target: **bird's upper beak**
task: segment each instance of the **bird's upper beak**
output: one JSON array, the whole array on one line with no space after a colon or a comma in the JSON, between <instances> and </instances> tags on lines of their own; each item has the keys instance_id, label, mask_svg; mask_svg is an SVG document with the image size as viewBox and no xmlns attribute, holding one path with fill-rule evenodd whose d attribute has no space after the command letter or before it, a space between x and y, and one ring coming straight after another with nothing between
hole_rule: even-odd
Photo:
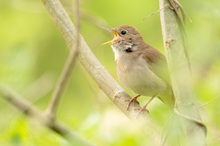
<instances>
[{"instance_id":1,"label":"bird's upper beak","mask_svg":"<svg viewBox=\"0 0 220 146\"><path fill-rule=\"evenodd\" d=\"M103 28L114 34L114 38L111 40L102 44L102 45L109 44L111 45L115 39L119 36L117 32L116 32L114 28Z\"/></svg>"}]
</instances>

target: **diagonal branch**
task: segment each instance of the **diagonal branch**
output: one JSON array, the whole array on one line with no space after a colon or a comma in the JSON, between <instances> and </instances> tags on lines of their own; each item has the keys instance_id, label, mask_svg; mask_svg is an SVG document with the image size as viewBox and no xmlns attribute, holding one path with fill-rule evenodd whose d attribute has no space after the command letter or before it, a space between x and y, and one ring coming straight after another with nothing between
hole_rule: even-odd
<instances>
[{"instance_id":1,"label":"diagonal branch","mask_svg":"<svg viewBox=\"0 0 220 146\"><path fill-rule=\"evenodd\" d=\"M63 124L55 120L51 120L50 118L45 115L44 115L37 109L32 104L25 100L21 97L16 92L1 84L0 85L0 95L7 101L13 105L24 114L29 117L35 118L37 121L46 127L50 129L56 133L60 135L74 145L88 146L92 146L93 144L90 143L86 140L81 137L76 133L72 131Z\"/></svg>"},{"instance_id":2,"label":"diagonal branch","mask_svg":"<svg viewBox=\"0 0 220 146\"><path fill-rule=\"evenodd\" d=\"M82 36L80 36L80 42L78 59L80 62L91 76L96 82L100 88L115 104L125 115L131 119L136 120L138 114L138 110L134 110L140 108L139 104L135 104L131 106L130 106L129 110L127 110L128 102L131 98L118 84L102 65L100 63L91 51L88 46L84 40ZM53 21L61 32L67 43L70 49L74 44L74 38L76 38L77 31L76 30L74 26L66 12L58 0L42 0ZM157 145L160 143L160 139L159 134L160 136L161 132L160 126L157 125L155 121L153 121L148 112L144 110L138 117L138 122L139 120L143 124L144 128L143 128L145 131Z\"/></svg>"}]
</instances>

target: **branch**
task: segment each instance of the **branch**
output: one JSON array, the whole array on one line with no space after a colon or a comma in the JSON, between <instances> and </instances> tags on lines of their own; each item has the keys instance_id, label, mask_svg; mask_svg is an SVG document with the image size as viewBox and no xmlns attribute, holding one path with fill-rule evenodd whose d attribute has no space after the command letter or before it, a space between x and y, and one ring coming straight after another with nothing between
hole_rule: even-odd
<instances>
[{"instance_id":1,"label":"branch","mask_svg":"<svg viewBox=\"0 0 220 146\"><path fill-rule=\"evenodd\" d=\"M46 111L46 114L52 119L54 119L56 115L55 116L56 112L60 99L61 99L61 96L66 84L69 79L73 69L73 67L75 63L76 58L78 54L79 41L80 29L80 23L79 4L79 0L75 0L76 10L76 21L77 25L76 32L76 38L74 42L76 42L75 45L72 46L72 49L70 49L70 52L65 64L62 72L59 78L58 82L57 82L53 92L51 100L48 107Z\"/></svg>"},{"instance_id":2,"label":"branch","mask_svg":"<svg viewBox=\"0 0 220 146\"><path fill-rule=\"evenodd\" d=\"M7 101L12 104L19 110L29 117L35 118L37 121L49 129L50 129L60 135L71 143L75 145L88 146L92 146L92 144L88 142L76 133L72 131L63 124L55 120L52 120L45 115L41 114L41 112L37 109L30 103L23 98L14 91L5 86L1 84L0 85L0 95Z\"/></svg>"},{"instance_id":3,"label":"branch","mask_svg":"<svg viewBox=\"0 0 220 146\"><path fill-rule=\"evenodd\" d=\"M84 40L82 36L80 36L80 42L78 59L80 62L91 76L96 82L100 88L115 104L125 115L131 119L136 120L137 120L138 110L134 110L141 108L136 102L135 104L130 106L129 110L127 110L128 103L131 98L118 84L102 65L100 63L91 51L90 49ZM46 8L54 22L55 23L65 39L70 49L71 47L72 49L77 32L74 26L66 12L58 0L42 0ZM145 131L157 145L160 143L160 139L159 134L160 136L161 132L160 126L157 125L155 121L153 121L148 112L144 110L138 117L138 121L142 122L144 127L143 128Z\"/></svg>"},{"instance_id":4,"label":"branch","mask_svg":"<svg viewBox=\"0 0 220 146\"><path fill-rule=\"evenodd\" d=\"M193 146L206 146L206 139L205 141L206 134L206 126L202 123L195 97L192 90L193 83L192 82L190 70L188 63L187 57L185 51L186 50L183 38L185 38L181 34L182 25L178 24L178 17L179 15L175 13L177 10L173 11L168 7L166 7L160 11L162 31L163 35L164 45L166 51L167 59L168 64L171 75L171 79L172 85L173 90L176 101L176 107L175 111L179 111L180 112L175 112L180 119L181 119L182 127L186 136L186 141L188 145ZM160 8L162 8L172 0L160 0Z\"/></svg>"}]
</instances>

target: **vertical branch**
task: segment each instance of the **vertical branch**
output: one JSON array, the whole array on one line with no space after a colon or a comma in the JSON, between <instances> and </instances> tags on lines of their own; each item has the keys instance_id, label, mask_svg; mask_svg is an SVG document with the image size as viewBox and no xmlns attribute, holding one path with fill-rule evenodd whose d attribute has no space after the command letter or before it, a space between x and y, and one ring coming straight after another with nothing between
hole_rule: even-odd
<instances>
[{"instance_id":1,"label":"vertical branch","mask_svg":"<svg viewBox=\"0 0 220 146\"><path fill-rule=\"evenodd\" d=\"M186 48L184 42L181 32L182 26L180 25L178 15L169 7L165 7L160 13L162 30L165 50L166 52L167 60L171 76L172 87L176 101L176 105L174 111L176 115L181 121L182 128L186 137L186 143L191 146L206 146L206 141L205 139L206 135L206 129L205 125L201 122L201 118L196 104L196 100L192 90L193 85L191 77L190 70L188 63L187 57L185 53ZM162 8L166 5L170 5L168 0L160 0L160 8Z\"/></svg>"},{"instance_id":2,"label":"vertical branch","mask_svg":"<svg viewBox=\"0 0 220 146\"><path fill-rule=\"evenodd\" d=\"M46 111L49 117L53 119L54 119L56 115L56 111L60 100L61 98L61 96L66 84L70 77L71 73L72 72L75 61L78 54L78 49L80 41L80 36L79 38L80 30L80 21L79 0L75 0L75 4L76 10L75 14L76 28L76 38L73 40L71 41L75 42L72 48L71 50L70 48L70 52L65 64L62 72L57 83L56 84L54 90L52 94L51 100L48 107L47 111Z\"/></svg>"}]
</instances>

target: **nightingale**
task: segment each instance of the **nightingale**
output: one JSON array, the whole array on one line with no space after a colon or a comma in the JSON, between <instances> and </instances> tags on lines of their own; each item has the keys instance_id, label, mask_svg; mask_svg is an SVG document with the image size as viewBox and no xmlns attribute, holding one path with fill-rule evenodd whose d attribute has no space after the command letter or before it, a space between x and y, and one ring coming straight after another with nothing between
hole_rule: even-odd
<instances>
[{"instance_id":1,"label":"nightingale","mask_svg":"<svg viewBox=\"0 0 220 146\"><path fill-rule=\"evenodd\" d=\"M107 30L113 33L115 37L111 40L103 44L110 44L113 50L116 63L117 63L116 67L117 73L118 78L122 85L132 90L139 95L130 100L127 108L128 110L130 105L133 102L137 102L137 98L142 95L151 97L149 101L141 109L141 111L144 110L154 97L157 97L172 108L174 103L172 91L170 83L170 79L169 75L168 68L165 56L157 50L145 42L140 34L134 27L127 25L121 25L114 28L108 28Z\"/></svg>"}]
</instances>

